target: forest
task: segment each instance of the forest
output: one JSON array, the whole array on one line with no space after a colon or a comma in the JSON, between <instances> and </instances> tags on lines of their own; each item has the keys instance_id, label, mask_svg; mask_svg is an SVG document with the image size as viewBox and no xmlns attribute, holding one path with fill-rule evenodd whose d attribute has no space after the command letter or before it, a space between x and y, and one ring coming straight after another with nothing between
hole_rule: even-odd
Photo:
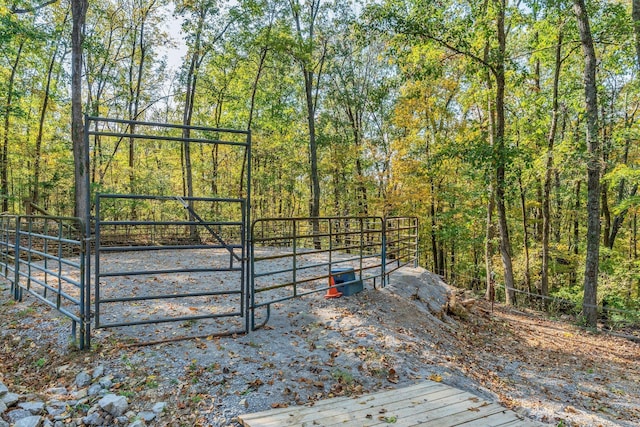
<instances>
[{"instance_id":1,"label":"forest","mask_svg":"<svg viewBox=\"0 0 640 427\"><path fill-rule=\"evenodd\" d=\"M640 0L394 0L360 1L291 0L2 0L0 7L0 192L3 212L24 213L34 207L57 216L77 214L77 112L99 117L251 131L252 217L417 216L420 221L420 264L452 283L508 302L580 313L584 322L594 326L603 305L618 322L639 322L640 288L637 218L639 212L640 154ZM223 196L237 191L234 180L246 166L241 156L209 147L172 146L111 138L91 145L90 192Z\"/></svg>"}]
</instances>

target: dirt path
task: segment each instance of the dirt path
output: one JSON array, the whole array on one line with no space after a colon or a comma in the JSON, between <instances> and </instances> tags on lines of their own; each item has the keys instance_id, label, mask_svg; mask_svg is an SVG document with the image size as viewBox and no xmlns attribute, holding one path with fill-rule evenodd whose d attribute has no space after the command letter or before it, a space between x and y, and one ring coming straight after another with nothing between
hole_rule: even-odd
<instances>
[{"instance_id":1,"label":"dirt path","mask_svg":"<svg viewBox=\"0 0 640 427\"><path fill-rule=\"evenodd\" d=\"M266 329L238 337L192 340L152 346L127 346L116 329L96 333L94 352L73 351L64 341L70 325L29 299L19 304L10 303L7 289L2 290L0 358L0 380L20 393L42 395L53 386L71 386L77 373L102 365L119 381L117 390L128 397L134 411L164 400L168 403L166 415L147 425L235 425L234 417L241 413L260 411L273 407L308 403L328 397L365 393L428 380L439 381L497 400L536 420L563 425L640 426L640 344L602 334L592 334L567 323L548 320L535 313L525 313L498 306L493 310L481 300L456 316L447 314L443 306L449 288L432 275L421 270L403 269L385 290L368 289L355 296L330 301L317 294L275 305Z\"/></svg>"}]
</instances>

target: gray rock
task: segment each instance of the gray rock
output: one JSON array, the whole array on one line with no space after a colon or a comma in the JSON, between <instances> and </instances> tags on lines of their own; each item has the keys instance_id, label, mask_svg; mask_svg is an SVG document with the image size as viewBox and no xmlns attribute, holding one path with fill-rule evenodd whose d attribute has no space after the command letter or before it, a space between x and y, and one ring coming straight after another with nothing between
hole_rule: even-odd
<instances>
[{"instance_id":1,"label":"gray rock","mask_svg":"<svg viewBox=\"0 0 640 427\"><path fill-rule=\"evenodd\" d=\"M113 385L112 379L110 377L106 377L107 376L100 378L100 380L98 382L103 388L108 389Z\"/></svg>"},{"instance_id":2,"label":"gray rock","mask_svg":"<svg viewBox=\"0 0 640 427\"><path fill-rule=\"evenodd\" d=\"M165 410L166 406L166 402L158 402L152 407L152 411L157 414L161 413Z\"/></svg>"},{"instance_id":3,"label":"gray rock","mask_svg":"<svg viewBox=\"0 0 640 427\"><path fill-rule=\"evenodd\" d=\"M10 423L16 423L18 420L32 416L32 415L29 411L22 409L14 409L6 414L7 417Z\"/></svg>"},{"instance_id":4,"label":"gray rock","mask_svg":"<svg viewBox=\"0 0 640 427\"><path fill-rule=\"evenodd\" d=\"M50 416L56 416L61 414L65 412L66 408L65 406L61 406L47 405L45 409Z\"/></svg>"},{"instance_id":5,"label":"gray rock","mask_svg":"<svg viewBox=\"0 0 640 427\"><path fill-rule=\"evenodd\" d=\"M53 427L54 425L49 419L45 419L43 423L42 422L42 427Z\"/></svg>"},{"instance_id":6,"label":"gray rock","mask_svg":"<svg viewBox=\"0 0 640 427\"><path fill-rule=\"evenodd\" d=\"M0 397L4 396L9 391L7 386L4 383L0 382Z\"/></svg>"},{"instance_id":7,"label":"gray rock","mask_svg":"<svg viewBox=\"0 0 640 427\"><path fill-rule=\"evenodd\" d=\"M88 373L83 371L78 374L75 379L75 383L78 388L80 388L88 386L91 382L92 378L91 377Z\"/></svg>"},{"instance_id":8,"label":"gray rock","mask_svg":"<svg viewBox=\"0 0 640 427\"><path fill-rule=\"evenodd\" d=\"M95 412L83 418L82 420L85 425L102 425L104 424L104 420L100 414L101 413Z\"/></svg>"},{"instance_id":9,"label":"gray rock","mask_svg":"<svg viewBox=\"0 0 640 427\"><path fill-rule=\"evenodd\" d=\"M87 415L89 415L100 410L100 405L96 403L87 411Z\"/></svg>"},{"instance_id":10,"label":"gray rock","mask_svg":"<svg viewBox=\"0 0 640 427\"><path fill-rule=\"evenodd\" d=\"M105 369L103 365L99 365L99 366L95 368L92 374L92 378L95 379L96 379L104 375Z\"/></svg>"},{"instance_id":11,"label":"gray rock","mask_svg":"<svg viewBox=\"0 0 640 427\"><path fill-rule=\"evenodd\" d=\"M19 407L30 412L30 413L34 415L38 415L42 413L44 409L44 402L31 401L29 402L22 402L18 404Z\"/></svg>"},{"instance_id":12,"label":"gray rock","mask_svg":"<svg viewBox=\"0 0 640 427\"><path fill-rule=\"evenodd\" d=\"M87 397L81 398L83 399L78 400L75 406L87 404L89 402L89 398Z\"/></svg>"},{"instance_id":13,"label":"gray rock","mask_svg":"<svg viewBox=\"0 0 640 427\"><path fill-rule=\"evenodd\" d=\"M137 414L137 418L138 417L146 422L149 422L156 418L156 413L151 411L142 411Z\"/></svg>"},{"instance_id":14,"label":"gray rock","mask_svg":"<svg viewBox=\"0 0 640 427\"><path fill-rule=\"evenodd\" d=\"M128 417L124 416L120 416L116 418L117 422L124 425L129 421Z\"/></svg>"},{"instance_id":15,"label":"gray rock","mask_svg":"<svg viewBox=\"0 0 640 427\"><path fill-rule=\"evenodd\" d=\"M7 393L1 398L8 408L12 406L18 402L20 397L18 394L14 393Z\"/></svg>"},{"instance_id":16,"label":"gray rock","mask_svg":"<svg viewBox=\"0 0 640 427\"><path fill-rule=\"evenodd\" d=\"M42 422L42 418L39 416L28 416L28 417L18 420L14 425L14 427L38 427L40 426Z\"/></svg>"},{"instance_id":17,"label":"gray rock","mask_svg":"<svg viewBox=\"0 0 640 427\"><path fill-rule=\"evenodd\" d=\"M64 387L54 387L52 388L51 388L46 391L48 394L57 395L63 395L67 394L67 389Z\"/></svg>"},{"instance_id":18,"label":"gray rock","mask_svg":"<svg viewBox=\"0 0 640 427\"><path fill-rule=\"evenodd\" d=\"M89 387L87 392L89 396L93 396L99 394L99 392L104 388L99 384L94 384Z\"/></svg>"},{"instance_id":19,"label":"gray rock","mask_svg":"<svg viewBox=\"0 0 640 427\"><path fill-rule=\"evenodd\" d=\"M84 398L88 396L88 392L87 388L83 388L72 393L72 396L76 399L80 399Z\"/></svg>"},{"instance_id":20,"label":"gray rock","mask_svg":"<svg viewBox=\"0 0 640 427\"><path fill-rule=\"evenodd\" d=\"M118 396L114 394L108 394L101 399L98 403L100 407L115 417L118 417L125 413L128 407L128 403L127 399L123 396Z\"/></svg>"},{"instance_id":21,"label":"gray rock","mask_svg":"<svg viewBox=\"0 0 640 427\"><path fill-rule=\"evenodd\" d=\"M0 415L4 413L8 408L4 401L0 400Z\"/></svg>"},{"instance_id":22,"label":"gray rock","mask_svg":"<svg viewBox=\"0 0 640 427\"><path fill-rule=\"evenodd\" d=\"M1 419L0 420L0 427L10 427L10 424L5 421Z\"/></svg>"},{"instance_id":23,"label":"gray rock","mask_svg":"<svg viewBox=\"0 0 640 427\"><path fill-rule=\"evenodd\" d=\"M129 424L128 427L142 427L146 426L145 422L142 420L135 420L135 421Z\"/></svg>"},{"instance_id":24,"label":"gray rock","mask_svg":"<svg viewBox=\"0 0 640 427\"><path fill-rule=\"evenodd\" d=\"M65 423L61 421L57 421L54 423L54 427L65 427Z\"/></svg>"}]
</instances>

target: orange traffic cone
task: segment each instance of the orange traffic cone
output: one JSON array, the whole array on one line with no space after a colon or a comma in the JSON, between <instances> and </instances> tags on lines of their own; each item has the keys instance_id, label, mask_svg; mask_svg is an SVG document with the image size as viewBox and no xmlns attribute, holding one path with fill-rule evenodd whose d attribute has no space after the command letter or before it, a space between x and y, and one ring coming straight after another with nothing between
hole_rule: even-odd
<instances>
[{"instance_id":1,"label":"orange traffic cone","mask_svg":"<svg viewBox=\"0 0 640 427\"><path fill-rule=\"evenodd\" d=\"M332 298L338 298L342 296L342 293L337 291L337 289L335 285L335 281L333 276L329 276L329 282L330 286L326 293L325 298L329 299Z\"/></svg>"}]
</instances>

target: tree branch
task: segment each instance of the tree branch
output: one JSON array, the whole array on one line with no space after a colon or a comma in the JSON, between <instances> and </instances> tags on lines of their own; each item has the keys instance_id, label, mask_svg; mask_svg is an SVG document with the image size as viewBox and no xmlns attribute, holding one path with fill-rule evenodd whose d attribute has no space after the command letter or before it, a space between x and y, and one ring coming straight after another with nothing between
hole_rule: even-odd
<instances>
[{"instance_id":1,"label":"tree branch","mask_svg":"<svg viewBox=\"0 0 640 427\"><path fill-rule=\"evenodd\" d=\"M30 7L24 8L17 8L15 5L10 9L11 13L17 14L32 13L36 11L52 4L56 3L59 0L46 0L46 1L38 5Z\"/></svg>"}]
</instances>

